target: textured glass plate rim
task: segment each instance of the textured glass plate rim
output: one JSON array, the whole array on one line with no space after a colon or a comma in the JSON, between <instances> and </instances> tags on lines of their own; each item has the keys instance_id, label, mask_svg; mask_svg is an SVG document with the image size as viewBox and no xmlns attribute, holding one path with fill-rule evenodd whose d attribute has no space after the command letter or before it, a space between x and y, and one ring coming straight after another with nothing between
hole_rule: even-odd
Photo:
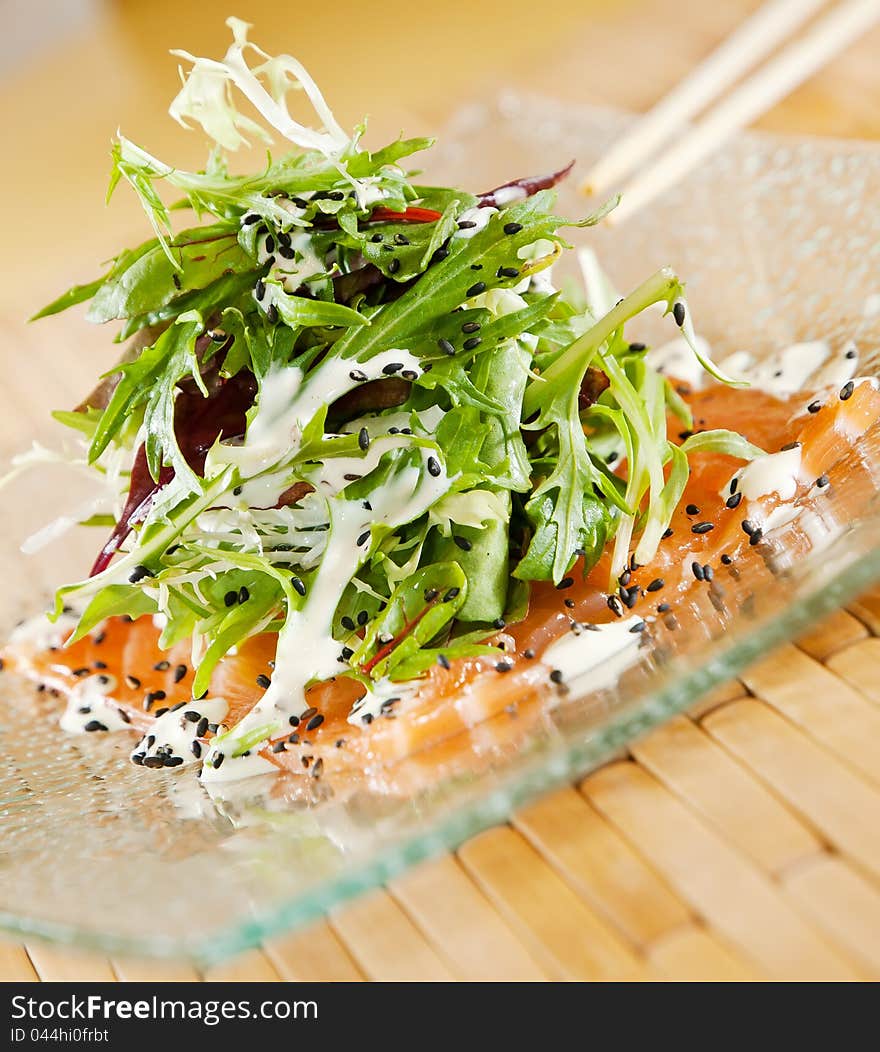
<instances>
[{"instance_id":1,"label":"textured glass plate rim","mask_svg":"<svg viewBox=\"0 0 880 1052\"><path fill-rule=\"evenodd\" d=\"M348 899L375 888L410 866L458 846L481 831L508 820L514 809L553 789L581 778L628 745L670 718L687 710L701 695L738 672L880 580L880 546L874 544L847 564L832 581L809 588L770 620L759 618L748 632L728 643L716 642L711 658L655 689L644 690L626 711L611 717L584 742L563 742L506 774L499 772L500 783L484 798L463 803L424 832L410 835L384 848L379 856L352 864L351 869L283 903L187 941L144 935L132 938L0 910L0 931L111 954L177 958L186 957L205 967L260 944L264 940L317 919ZM878 149L874 143L816 137L773 135L759 139L803 141L807 138L852 149ZM870 535L880 518L873 516L860 520L837 543L859 548L859 534Z\"/></svg>"},{"instance_id":2,"label":"textured glass plate rim","mask_svg":"<svg viewBox=\"0 0 880 1052\"><path fill-rule=\"evenodd\" d=\"M361 863L349 873L330 879L323 885L269 911L196 940L184 950L178 942L163 938L142 937L136 940L0 912L0 928L7 932L103 952L168 958L186 956L205 967L256 946L265 939L315 920L346 900L377 887L410 866L447 850L454 850L466 840L495 825L507 821L515 808L553 789L584 776L620 749L674 716L687 710L700 696L851 599L880 578L880 547L875 547L841 571L836 579L799 599L769 623L759 619L752 630L725 651L658 690L645 692L634 709L611 720L585 742L562 745L522 770L514 771L488 797L461 806L450 816L423 834L414 835L387 849L380 857ZM853 532L868 528L865 520Z\"/></svg>"}]
</instances>

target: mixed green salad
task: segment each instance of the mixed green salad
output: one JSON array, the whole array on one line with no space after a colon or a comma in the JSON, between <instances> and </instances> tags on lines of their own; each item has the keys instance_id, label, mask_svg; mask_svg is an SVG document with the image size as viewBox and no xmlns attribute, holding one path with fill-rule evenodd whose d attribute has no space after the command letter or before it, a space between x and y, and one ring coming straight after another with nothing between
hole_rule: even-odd
<instances>
[{"instance_id":1,"label":"mixed green salad","mask_svg":"<svg viewBox=\"0 0 880 1052\"><path fill-rule=\"evenodd\" d=\"M288 714L305 709L307 684L341 674L366 682L417 678L438 659L495 652L489 640L498 629L526 615L532 582L563 580L577 563L586 574L611 542L614 574L651 559L681 496L692 450L737 448L743 440L726 432L698 433L680 446L667 438L667 411L691 428L690 412L669 382L645 362L645 347L624 337L625 322L653 304L663 304L699 356L679 279L662 269L620 301L587 304L553 290L549 271L568 245L565 230L595 224L606 210L573 221L556 215L553 186L568 169L481 192L422 184L410 158L432 145L428 139L401 139L371 153L360 145L364 127L345 133L302 64L287 55L271 57L248 40L248 25L231 18L233 42L221 61L178 53L191 66L170 112L179 122L198 122L215 145L202 172L178 170L121 136L114 142L111 193L122 180L139 196L154 234L148 242L120 252L104 275L59 297L38 318L87 301L90 322L116 322L127 351L80 408L56 416L80 434L115 503L110 514L92 520L111 531L88 578L59 589L57 611L69 603L81 613L75 639L112 615L160 615L163 647L192 638L198 698L222 656L258 632L279 634L273 677L256 709L232 733L244 749L268 738ZM270 134L295 147L252 175L230 175L225 158L249 137L269 140ZM293 87L305 93L320 126L315 131L291 117L285 98ZM261 119L239 112L236 92L245 97ZM194 215L188 225L171 222L178 212ZM625 458L625 477L612 470Z\"/></svg>"}]
</instances>

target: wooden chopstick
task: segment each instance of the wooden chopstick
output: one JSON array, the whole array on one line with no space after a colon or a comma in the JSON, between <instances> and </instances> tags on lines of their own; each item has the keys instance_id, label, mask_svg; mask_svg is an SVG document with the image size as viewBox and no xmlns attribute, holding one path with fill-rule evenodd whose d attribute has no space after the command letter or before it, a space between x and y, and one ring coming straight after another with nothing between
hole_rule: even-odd
<instances>
[{"instance_id":1,"label":"wooden chopstick","mask_svg":"<svg viewBox=\"0 0 880 1052\"><path fill-rule=\"evenodd\" d=\"M691 72L612 146L587 175L582 185L583 192L594 194L604 192L628 176L656 150L667 142L690 120L717 98L745 72L756 65L822 7L829 0L771 0L745 21L713 52Z\"/></svg>"},{"instance_id":2,"label":"wooden chopstick","mask_svg":"<svg viewBox=\"0 0 880 1052\"><path fill-rule=\"evenodd\" d=\"M768 110L880 20L880 0L846 0L813 25L802 37L791 43L723 100L657 159L646 165L623 190L621 203L604 221L609 225L619 225L684 176L710 154L726 138Z\"/></svg>"}]
</instances>

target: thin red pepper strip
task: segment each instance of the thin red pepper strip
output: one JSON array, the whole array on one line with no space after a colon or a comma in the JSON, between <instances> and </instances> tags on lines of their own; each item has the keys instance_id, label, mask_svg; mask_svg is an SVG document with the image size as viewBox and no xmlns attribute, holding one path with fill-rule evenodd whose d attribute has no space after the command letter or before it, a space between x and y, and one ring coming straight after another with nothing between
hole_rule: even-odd
<instances>
[{"instance_id":1,"label":"thin red pepper strip","mask_svg":"<svg viewBox=\"0 0 880 1052\"><path fill-rule=\"evenodd\" d=\"M435 222L441 218L441 213L431 209L414 206L409 206L402 213L383 207L377 207L371 214L368 221L375 222L403 222L422 223Z\"/></svg>"},{"instance_id":2,"label":"thin red pepper strip","mask_svg":"<svg viewBox=\"0 0 880 1052\"><path fill-rule=\"evenodd\" d=\"M435 599L425 605L415 618L405 624L400 633L387 643L382 646L371 659L360 666L362 672L369 674L376 665L393 651L414 629L432 607L437 604Z\"/></svg>"}]
</instances>

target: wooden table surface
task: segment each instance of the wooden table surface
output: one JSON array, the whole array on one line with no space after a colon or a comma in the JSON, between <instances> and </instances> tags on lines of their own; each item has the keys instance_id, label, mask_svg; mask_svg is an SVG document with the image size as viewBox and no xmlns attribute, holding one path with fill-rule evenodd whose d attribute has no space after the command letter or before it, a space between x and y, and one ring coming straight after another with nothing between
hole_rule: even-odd
<instances>
[{"instance_id":1,"label":"wooden table surface","mask_svg":"<svg viewBox=\"0 0 880 1052\"><path fill-rule=\"evenodd\" d=\"M855 978L880 975L880 693L864 669L880 671L880 593L876 591L711 697L688 718L677 719L633 748L631 756L518 813L511 824L485 832L453 854L419 867L314 926L212 970L204 979L581 978ZM45 50L0 80L0 114L5 132L0 349L6 382L0 392L0 457L4 460L32 437L51 439L47 410L77 401L85 378L109 366L115 354L107 333L63 317L29 329L22 320L68 284L92 278L114 250L145 237L140 207L123 191L104 208L109 140L117 127L159 155L196 167L205 157L202 138L176 127L164 112L177 84L172 45L211 55L224 50L227 33L216 5L205 0L131 0L103 5L98 22L54 50ZM570 99L642 109L664 92L758 3L753 0L562 0L542 5L515 0L477 6L458 0L423 9L401 0L386 0L379 15L350 0L290 7L262 0L234 4L266 49L295 52L319 79L344 126L370 113L370 141L437 131L459 104L508 83ZM875 31L761 120L760 127L778 131L878 138L879 33ZM34 943L26 947L0 942L0 979L200 979L188 964L106 960ZM53 556L28 564L15 552L11 528L0 524L7 600L58 579ZM36 490L28 512L37 526L46 514ZM329 33L330 20L352 31Z\"/></svg>"}]
</instances>

